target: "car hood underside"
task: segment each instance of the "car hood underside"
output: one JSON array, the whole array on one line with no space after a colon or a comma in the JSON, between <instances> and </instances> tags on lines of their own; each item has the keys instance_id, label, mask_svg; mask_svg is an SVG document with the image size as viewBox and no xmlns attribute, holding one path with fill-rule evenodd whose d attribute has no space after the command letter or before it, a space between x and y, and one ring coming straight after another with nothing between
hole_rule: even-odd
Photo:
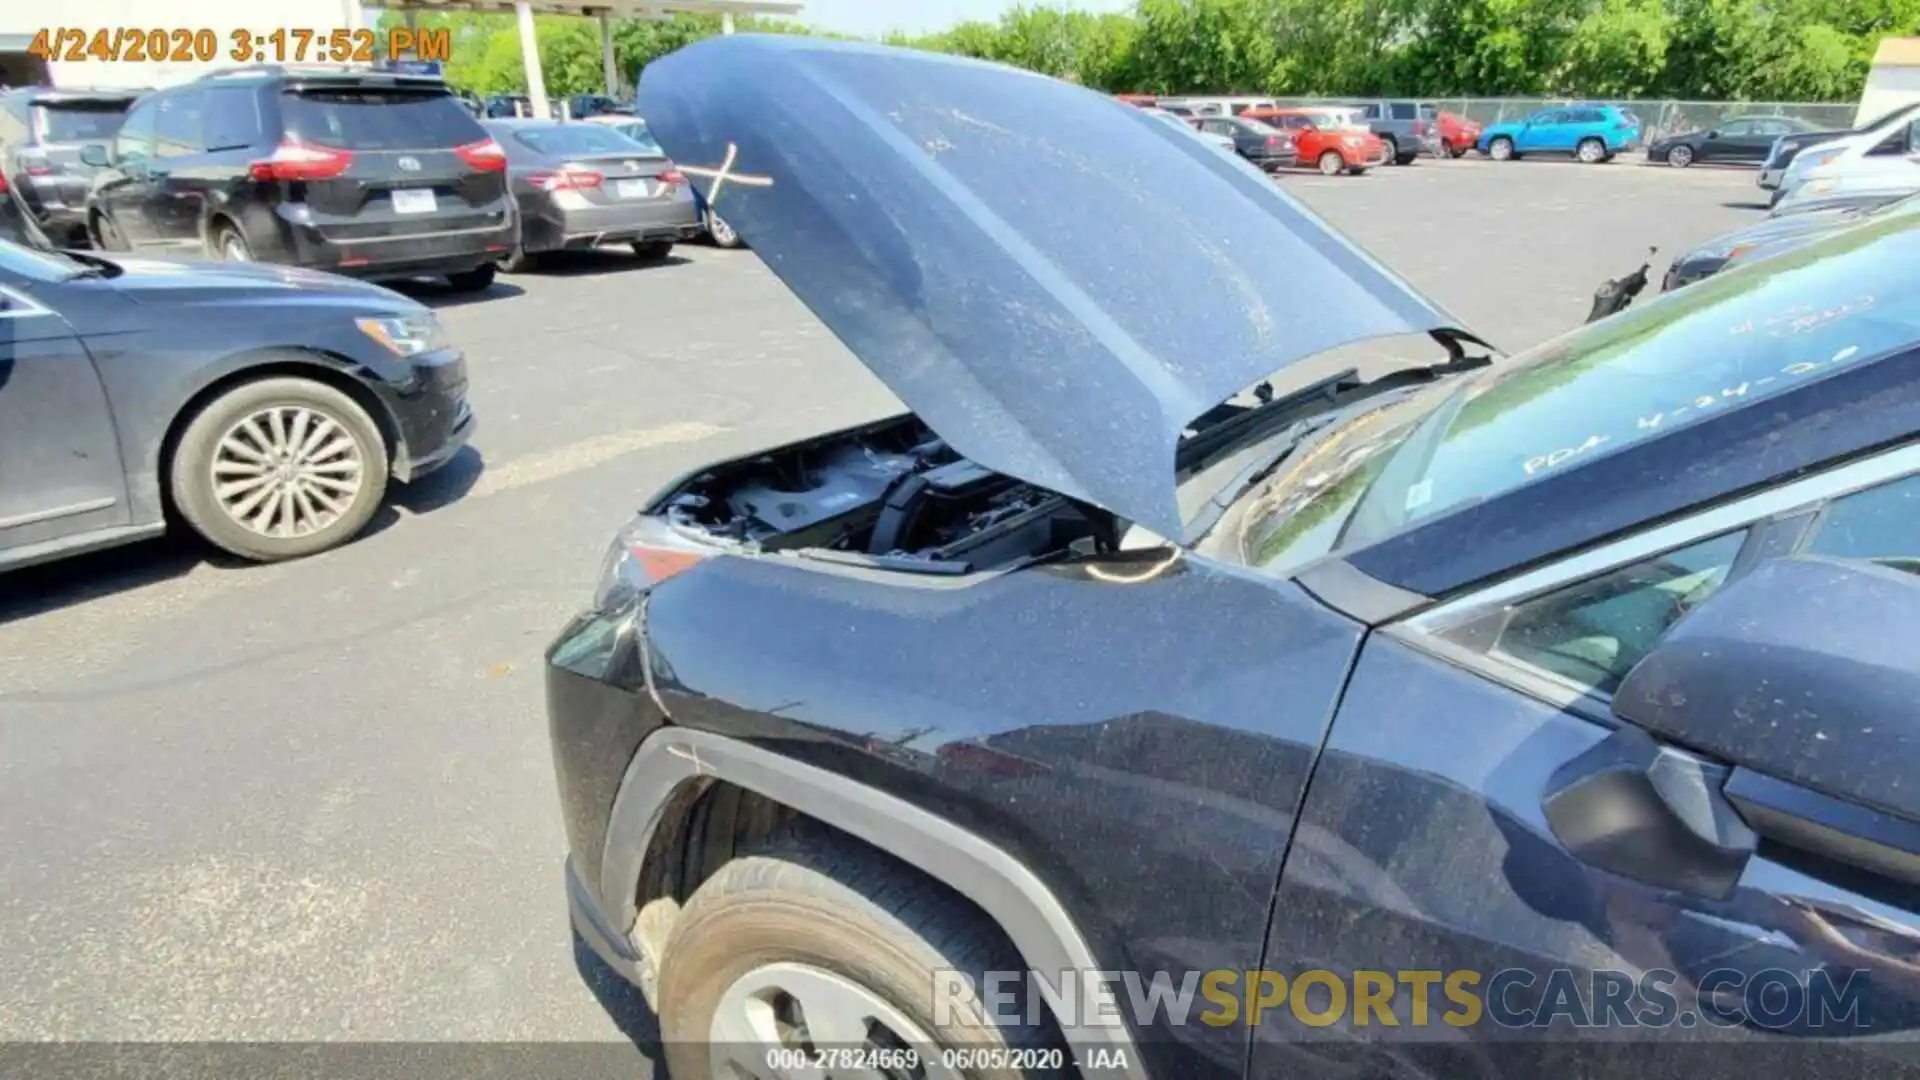
<instances>
[{"instance_id":1,"label":"car hood underside","mask_svg":"<svg viewBox=\"0 0 1920 1080\"><path fill-rule=\"evenodd\" d=\"M1183 431L1205 411L1294 362L1361 339L1455 329L1459 323L1249 166L1102 94L1001 65L878 46L775 35L737 35L704 40L647 66L640 89L641 112L659 141L767 265L877 376L957 450L985 466L1098 506L1169 537L1179 533L1173 454Z\"/></svg>"}]
</instances>

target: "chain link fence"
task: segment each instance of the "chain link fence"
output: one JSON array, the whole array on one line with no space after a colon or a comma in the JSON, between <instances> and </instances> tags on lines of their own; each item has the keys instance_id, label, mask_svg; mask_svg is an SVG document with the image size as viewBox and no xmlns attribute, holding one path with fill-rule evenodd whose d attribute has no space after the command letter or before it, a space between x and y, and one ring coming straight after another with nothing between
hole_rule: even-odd
<instances>
[{"instance_id":1,"label":"chain link fence","mask_svg":"<svg viewBox=\"0 0 1920 1080\"><path fill-rule=\"evenodd\" d=\"M1775 102L1718 102L1659 99L1627 99L1606 102L1629 110L1643 121L1642 138L1649 142L1674 134L1712 128L1735 117L1774 116L1800 120L1822 130L1843 130L1853 126L1856 110L1855 104ZM1534 98L1421 98L1439 109L1485 125L1522 119L1541 109L1595 101L1600 99ZM1326 104L1348 99L1320 98L1274 98L1282 105Z\"/></svg>"}]
</instances>

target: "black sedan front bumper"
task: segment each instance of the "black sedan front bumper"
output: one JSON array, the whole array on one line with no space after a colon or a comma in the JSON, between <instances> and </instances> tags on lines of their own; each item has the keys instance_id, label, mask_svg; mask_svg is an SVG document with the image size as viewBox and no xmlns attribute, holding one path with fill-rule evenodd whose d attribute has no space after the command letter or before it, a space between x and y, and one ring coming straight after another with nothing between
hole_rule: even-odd
<instances>
[{"instance_id":1,"label":"black sedan front bumper","mask_svg":"<svg viewBox=\"0 0 1920 1080\"><path fill-rule=\"evenodd\" d=\"M391 472L402 483L420 478L445 465L470 439L478 424L467 397L468 379L464 355L455 348L414 358L411 378L399 385L383 384L375 388L391 416L397 437Z\"/></svg>"}]
</instances>

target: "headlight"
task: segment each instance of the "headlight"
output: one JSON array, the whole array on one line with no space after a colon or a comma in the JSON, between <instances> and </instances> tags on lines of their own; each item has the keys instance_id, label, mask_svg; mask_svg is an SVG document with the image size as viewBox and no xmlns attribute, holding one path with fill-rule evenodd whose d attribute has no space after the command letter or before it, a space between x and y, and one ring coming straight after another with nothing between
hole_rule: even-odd
<instances>
[{"instance_id":1,"label":"headlight","mask_svg":"<svg viewBox=\"0 0 1920 1080\"><path fill-rule=\"evenodd\" d=\"M402 357L412 357L444 348L450 344L436 315L429 311L406 316L357 318L354 323L361 331L396 355Z\"/></svg>"}]
</instances>

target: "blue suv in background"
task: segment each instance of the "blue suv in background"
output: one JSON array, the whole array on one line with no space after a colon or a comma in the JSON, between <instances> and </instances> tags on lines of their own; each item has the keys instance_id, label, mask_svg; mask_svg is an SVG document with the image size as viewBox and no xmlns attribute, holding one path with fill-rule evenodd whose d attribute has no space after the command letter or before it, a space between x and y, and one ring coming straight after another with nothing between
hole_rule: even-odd
<instances>
[{"instance_id":1,"label":"blue suv in background","mask_svg":"<svg viewBox=\"0 0 1920 1080\"><path fill-rule=\"evenodd\" d=\"M1607 105L1574 105L1546 109L1521 120L1490 125L1484 130L1477 145L1479 152L1497 161L1513 160L1532 153L1570 154L1584 163L1597 164L1639 144L1642 124L1634 114L1618 107Z\"/></svg>"}]
</instances>

